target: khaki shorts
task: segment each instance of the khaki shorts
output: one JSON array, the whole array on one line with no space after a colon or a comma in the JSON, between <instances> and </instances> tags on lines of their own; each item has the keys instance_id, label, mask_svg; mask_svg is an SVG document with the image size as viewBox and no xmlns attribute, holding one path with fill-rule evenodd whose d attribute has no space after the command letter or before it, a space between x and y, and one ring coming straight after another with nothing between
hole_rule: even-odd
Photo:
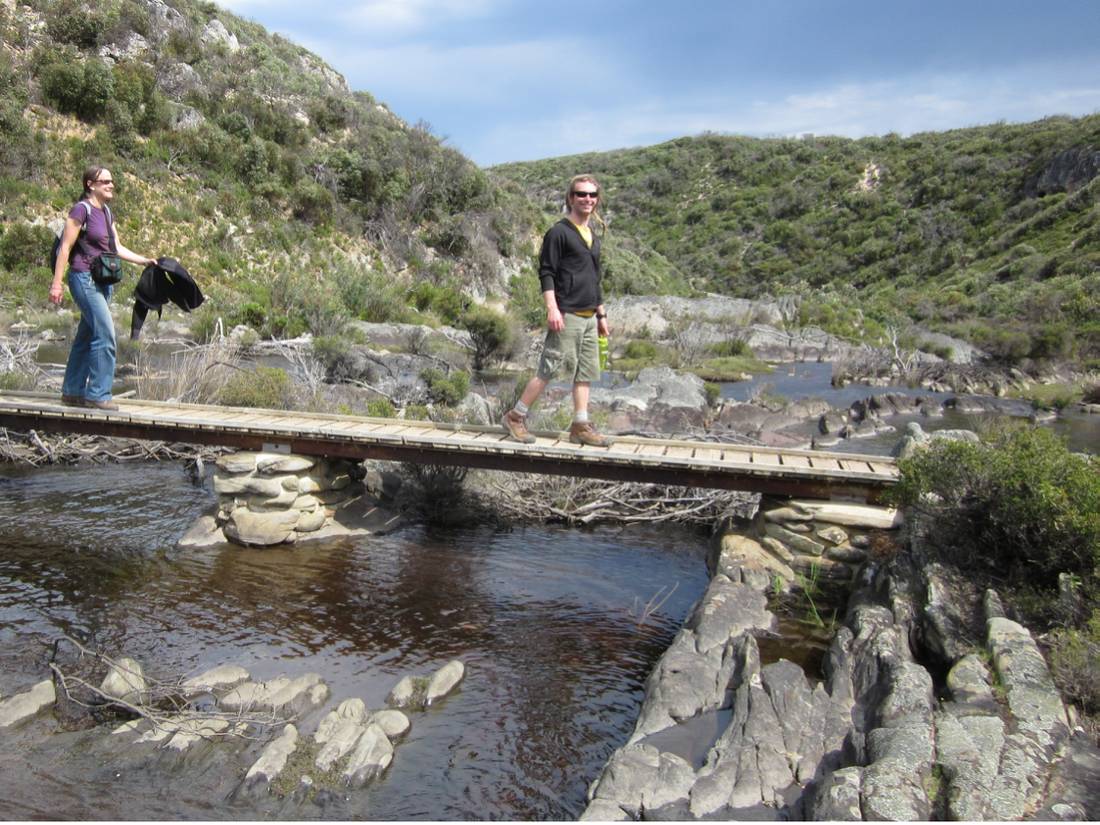
<instances>
[{"instance_id":1,"label":"khaki shorts","mask_svg":"<svg viewBox=\"0 0 1100 825\"><path fill-rule=\"evenodd\" d=\"M563 313L565 325L561 332L548 331L544 344L537 374L539 378L548 381L565 377L575 383L590 383L600 380L597 321L595 316L586 318L570 313Z\"/></svg>"}]
</instances>

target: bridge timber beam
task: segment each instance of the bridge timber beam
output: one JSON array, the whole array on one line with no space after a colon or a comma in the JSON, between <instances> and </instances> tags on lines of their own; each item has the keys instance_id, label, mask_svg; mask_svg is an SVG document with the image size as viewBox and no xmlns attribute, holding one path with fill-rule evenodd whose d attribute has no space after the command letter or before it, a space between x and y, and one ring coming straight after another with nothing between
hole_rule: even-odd
<instances>
[{"instance_id":1,"label":"bridge timber beam","mask_svg":"<svg viewBox=\"0 0 1100 825\"><path fill-rule=\"evenodd\" d=\"M897 482L895 462L885 457L770 448L712 442L620 437L607 449L569 444L565 433L538 432L536 444L519 444L506 438L500 428L386 419L119 399L119 412L62 406L54 394L0 392L0 426L22 431L32 430L221 446L256 451L273 451L359 460L370 459L681 486L750 491L773 495L877 502L886 488Z\"/></svg>"}]
</instances>

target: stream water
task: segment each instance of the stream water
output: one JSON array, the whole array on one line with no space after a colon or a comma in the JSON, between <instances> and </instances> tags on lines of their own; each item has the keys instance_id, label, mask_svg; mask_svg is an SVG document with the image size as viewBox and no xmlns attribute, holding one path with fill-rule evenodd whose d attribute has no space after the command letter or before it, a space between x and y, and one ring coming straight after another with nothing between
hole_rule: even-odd
<instances>
[{"instance_id":1,"label":"stream water","mask_svg":"<svg viewBox=\"0 0 1100 825\"><path fill-rule=\"evenodd\" d=\"M467 676L457 692L424 713L411 713L413 725L385 775L362 790L337 793L314 801L268 796L255 803L229 797L260 748L252 743L203 744L181 756L107 735L110 727L68 732L48 715L0 733L0 817L10 819L250 819L254 818L423 819L571 819L583 810L586 787L633 728L646 677L706 585L705 536L693 532L628 528L584 531L538 527L502 532L486 528L435 531L417 526L383 537L317 549L176 551L175 541L213 500L209 482L196 487L179 465L164 464L36 470L0 467L0 695L7 697L46 677L51 644L66 634L112 655L130 655L159 677L189 676L222 663L242 664L257 679L318 672L332 689L327 707L304 720L302 731L310 734L323 712L354 695L377 709L402 675L428 674L455 657L467 664ZM666 594L668 598L651 614L646 609Z\"/></svg>"}]
</instances>

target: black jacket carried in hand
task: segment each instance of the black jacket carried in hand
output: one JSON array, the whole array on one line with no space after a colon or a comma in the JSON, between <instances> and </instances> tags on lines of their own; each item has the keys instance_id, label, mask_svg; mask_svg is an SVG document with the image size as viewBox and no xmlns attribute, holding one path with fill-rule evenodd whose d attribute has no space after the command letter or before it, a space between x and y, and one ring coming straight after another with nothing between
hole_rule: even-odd
<instances>
[{"instance_id":1,"label":"black jacket carried in hand","mask_svg":"<svg viewBox=\"0 0 1100 825\"><path fill-rule=\"evenodd\" d=\"M135 289L135 302L132 315L131 332L131 339L137 339L149 309L155 309L159 315L164 304L171 301L187 313L203 303L204 297L188 271L175 259L168 257L162 257L154 264L147 265L143 271Z\"/></svg>"}]
</instances>

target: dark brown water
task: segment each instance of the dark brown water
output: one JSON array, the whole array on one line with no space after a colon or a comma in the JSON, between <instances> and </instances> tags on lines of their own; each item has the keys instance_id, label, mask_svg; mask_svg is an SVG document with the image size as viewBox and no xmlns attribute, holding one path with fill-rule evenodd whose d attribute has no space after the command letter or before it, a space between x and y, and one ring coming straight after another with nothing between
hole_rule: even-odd
<instances>
[{"instance_id":1,"label":"dark brown water","mask_svg":"<svg viewBox=\"0 0 1100 825\"><path fill-rule=\"evenodd\" d=\"M375 709L402 675L429 673L454 657L467 664L467 676L458 692L422 714L411 713L413 725L384 777L368 787L312 800L229 801L229 796L260 750L256 743L206 744L180 755L108 736L108 729L65 731L48 715L0 734L0 818L123 819L203 818L572 819L583 810L586 787L634 725L645 678L705 586L704 537L693 533L645 530L471 529L436 532L417 526L391 536L317 550L173 550L176 540L213 499L208 487L194 487L179 466L163 464L31 471L0 467L0 695L7 697L46 677L50 644L67 633L114 655L131 655L156 676L190 675L222 663L242 664L257 679L317 672L333 690L326 707L303 720L301 730L311 734L324 711L355 695ZM639 623L644 606L661 588L676 584L675 590L656 613Z\"/></svg>"}]
</instances>

